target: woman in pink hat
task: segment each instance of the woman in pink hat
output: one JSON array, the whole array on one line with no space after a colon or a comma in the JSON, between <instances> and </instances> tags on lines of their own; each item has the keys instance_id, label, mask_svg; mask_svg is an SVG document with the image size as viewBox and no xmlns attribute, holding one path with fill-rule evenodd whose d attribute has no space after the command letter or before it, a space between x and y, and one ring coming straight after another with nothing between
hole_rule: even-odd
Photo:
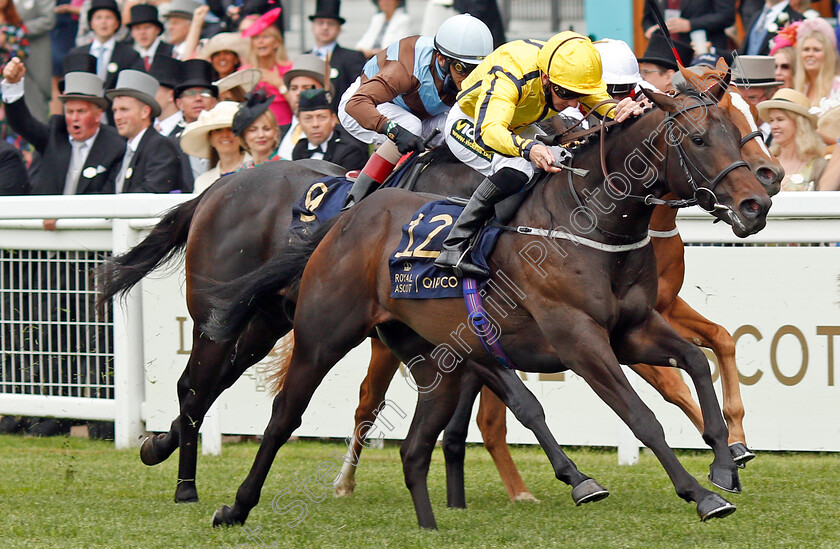
<instances>
[{"instance_id":1,"label":"woman in pink hat","mask_svg":"<svg viewBox=\"0 0 840 549\"><path fill-rule=\"evenodd\" d=\"M821 99L834 96L840 94L840 83L837 44L835 35L830 25L822 18L804 19L796 30L796 39L797 65L794 77L794 88L806 95L812 106L818 105Z\"/></svg>"},{"instance_id":2,"label":"woman in pink hat","mask_svg":"<svg viewBox=\"0 0 840 549\"><path fill-rule=\"evenodd\" d=\"M274 95L274 100L270 107L279 125L285 125L291 122L293 113L283 94L286 90L282 76L292 68L292 63L287 57L283 39L280 32L274 24L281 12L281 8L274 8L251 23L242 31L242 36L251 40L246 66L259 69L262 73L262 77L256 89L264 90L267 95Z\"/></svg>"}]
</instances>

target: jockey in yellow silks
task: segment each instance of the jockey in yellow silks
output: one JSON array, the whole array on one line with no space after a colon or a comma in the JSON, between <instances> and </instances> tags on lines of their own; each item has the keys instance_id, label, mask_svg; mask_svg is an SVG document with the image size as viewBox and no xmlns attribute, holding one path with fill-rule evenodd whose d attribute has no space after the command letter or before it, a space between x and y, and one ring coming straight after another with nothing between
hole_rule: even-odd
<instances>
[{"instance_id":1,"label":"jockey in yellow silks","mask_svg":"<svg viewBox=\"0 0 840 549\"><path fill-rule=\"evenodd\" d=\"M533 40L521 40L504 44L486 57L464 81L456 103L449 112L444 128L446 144L459 159L487 177L473 194L463 212L454 225L435 264L455 269L456 274L483 278L490 274L468 261L469 243L475 234L493 214L495 204L523 189L534 173L536 167L549 171L560 170L550 165L556 160L564 161L571 156L566 150L557 148L550 149L534 138L541 133L535 124L579 103L591 108L602 101L611 99L602 77L602 66L599 53L588 38L570 31L565 31L544 42ZM604 105L598 109L600 115L606 114L613 105Z\"/></svg>"}]
</instances>

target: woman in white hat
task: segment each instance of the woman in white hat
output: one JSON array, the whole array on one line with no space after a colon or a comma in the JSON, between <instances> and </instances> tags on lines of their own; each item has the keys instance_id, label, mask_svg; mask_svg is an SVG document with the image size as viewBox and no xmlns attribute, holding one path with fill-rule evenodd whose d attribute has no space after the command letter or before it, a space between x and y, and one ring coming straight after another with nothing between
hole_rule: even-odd
<instances>
[{"instance_id":1,"label":"woman in white hat","mask_svg":"<svg viewBox=\"0 0 840 549\"><path fill-rule=\"evenodd\" d=\"M239 70L249 50L249 42L237 32L228 32L215 34L198 50L197 56L210 62L219 74L220 80Z\"/></svg>"},{"instance_id":2,"label":"woman in white hat","mask_svg":"<svg viewBox=\"0 0 840 549\"><path fill-rule=\"evenodd\" d=\"M232 131L233 119L239 108L239 103L228 101L222 101L210 110L202 111L196 121L187 125L181 137L180 146L187 155L210 159L211 169L195 179L193 192L197 194L202 192L218 179L223 176L237 171L251 159L250 155L242 149L240 141Z\"/></svg>"},{"instance_id":3,"label":"woman in white hat","mask_svg":"<svg viewBox=\"0 0 840 549\"><path fill-rule=\"evenodd\" d=\"M770 150L778 158L786 173L781 186L781 191L799 191L816 190L819 179L825 169L827 162L823 156L824 143L816 131L816 116L809 112L810 102L804 94L792 89L782 88L775 93L772 99L763 101L757 105L760 117L770 124L772 139Z\"/></svg>"}]
</instances>

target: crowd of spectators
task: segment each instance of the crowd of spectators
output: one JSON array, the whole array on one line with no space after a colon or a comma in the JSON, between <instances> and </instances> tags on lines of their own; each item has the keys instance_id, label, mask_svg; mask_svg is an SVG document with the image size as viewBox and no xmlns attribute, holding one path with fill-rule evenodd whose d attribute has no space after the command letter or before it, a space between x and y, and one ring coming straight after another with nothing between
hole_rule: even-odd
<instances>
[{"instance_id":1,"label":"crowd of spectators","mask_svg":"<svg viewBox=\"0 0 840 549\"><path fill-rule=\"evenodd\" d=\"M786 172L782 185L782 191L837 190L840 186L840 154L831 155L840 138L840 71L837 24L809 7L809 2L800 0L742 0L737 7L742 19L744 32L740 42L734 30L737 3L709 0L660 0L666 26L676 41L677 52L686 66L692 64L714 66L721 57L732 67L732 85L757 110L760 128L771 151L778 157ZM669 92L677 67L672 51L648 6L643 23L645 34L650 40L647 51L639 60L640 71L643 78L658 89Z\"/></svg>"}]
</instances>

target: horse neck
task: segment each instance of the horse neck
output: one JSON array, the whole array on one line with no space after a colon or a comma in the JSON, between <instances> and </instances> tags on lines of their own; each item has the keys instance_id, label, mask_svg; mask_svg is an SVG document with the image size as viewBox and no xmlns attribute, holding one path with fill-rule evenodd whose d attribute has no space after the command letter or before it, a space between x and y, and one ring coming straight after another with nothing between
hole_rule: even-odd
<instances>
[{"instance_id":1,"label":"horse neck","mask_svg":"<svg viewBox=\"0 0 840 549\"><path fill-rule=\"evenodd\" d=\"M601 165L599 144L592 144L577 153L573 162L574 167L588 169L590 173L586 178L572 176L574 190L580 205L570 189L568 172L564 171L553 175L543 186L542 192L531 193L520 211L520 216L533 216L555 228L559 225L576 234L604 242L619 243L641 238L646 235L654 208L635 198L622 197L622 192L635 196L653 195L658 198L669 192L664 180L666 156L666 146L661 131L657 132L658 125L664 118L664 112L655 110L620 131L617 126L605 136L606 164L609 173L615 178L612 186L605 178ZM657 157L663 160L653 163L654 171L647 181L628 172L624 162L636 150L639 164L645 159ZM588 219L594 220L594 226L590 223L587 231L583 221ZM624 189L623 184L629 184L629 190ZM648 145L642 144L649 136Z\"/></svg>"}]
</instances>

